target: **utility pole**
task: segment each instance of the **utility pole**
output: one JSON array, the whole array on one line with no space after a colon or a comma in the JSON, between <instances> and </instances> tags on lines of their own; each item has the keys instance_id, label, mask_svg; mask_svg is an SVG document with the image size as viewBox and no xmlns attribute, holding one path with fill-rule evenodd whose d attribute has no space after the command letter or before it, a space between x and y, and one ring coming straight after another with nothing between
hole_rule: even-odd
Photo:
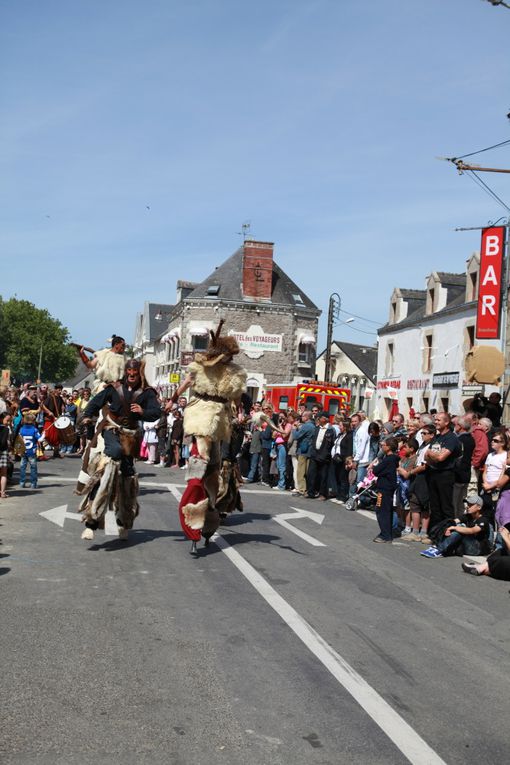
<instances>
[{"instance_id":1,"label":"utility pole","mask_svg":"<svg viewBox=\"0 0 510 765\"><path fill-rule=\"evenodd\" d=\"M503 407L503 421L510 424L510 401L508 396L510 389L510 312L509 308L510 300L510 244L508 235L510 226L510 216L504 226L506 229L506 240L504 264L503 266L505 275L503 283L504 287L503 292L502 308L503 314L503 327L502 350L505 357L505 369L502 382L503 386L503 395L502 399ZM506 174L510 174L510 169L498 168L489 168L466 164L461 159L453 158L445 158L454 164L460 175L467 171L480 172L488 172ZM492 3L494 4L503 4L505 3Z\"/></svg>"},{"instance_id":2,"label":"utility pole","mask_svg":"<svg viewBox=\"0 0 510 765\"><path fill-rule=\"evenodd\" d=\"M331 293L329 300L328 320L327 333L327 339L325 363L325 373L324 371L325 382L330 382L331 364L331 356L332 336L334 324L339 318L341 307L341 299L338 293Z\"/></svg>"}]
</instances>

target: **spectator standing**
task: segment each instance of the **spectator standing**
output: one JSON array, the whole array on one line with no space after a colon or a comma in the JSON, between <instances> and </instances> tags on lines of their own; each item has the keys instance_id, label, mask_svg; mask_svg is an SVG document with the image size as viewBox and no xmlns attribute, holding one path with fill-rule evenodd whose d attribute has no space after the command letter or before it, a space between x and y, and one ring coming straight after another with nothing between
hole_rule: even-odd
<instances>
[{"instance_id":1,"label":"spectator standing","mask_svg":"<svg viewBox=\"0 0 510 765\"><path fill-rule=\"evenodd\" d=\"M159 419L151 422L147 421L143 421L144 438L147 448L148 455L146 464L150 465L154 465L156 461L156 456L158 440L157 429L159 423Z\"/></svg>"},{"instance_id":2,"label":"spectator standing","mask_svg":"<svg viewBox=\"0 0 510 765\"><path fill-rule=\"evenodd\" d=\"M304 496L307 493L306 482L311 447L315 432L315 427L312 418L311 412L305 410L301 416L301 424L296 430L294 434L294 440L297 444L296 450L297 454L297 482L294 493Z\"/></svg>"},{"instance_id":3,"label":"spectator standing","mask_svg":"<svg viewBox=\"0 0 510 765\"><path fill-rule=\"evenodd\" d=\"M456 458L454 471L455 476L453 500L455 516L459 517L464 514L464 501L467 495L471 476L472 455L475 448L475 442L470 432L471 428L469 420L465 417L456 417L454 420L454 431L458 438L460 450L460 456Z\"/></svg>"},{"instance_id":4,"label":"spectator standing","mask_svg":"<svg viewBox=\"0 0 510 765\"><path fill-rule=\"evenodd\" d=\"M474 412L470 412L465 415L466 420L471 426L471 434L474 440L475 444L472 456L471 467L471 477L468 492L477 494L481 486L481 477L485 460L489 451L489 444L486 432L486 428L481 426L479 416Z\"/></svg>"},{"instance_id":5,"label":"spectator standing","mask_svg":"<svg viewBox=\"0 0 510 765\"><path fill-rule=\"evenodd\" d=\"M156 432L158 441L157 442L157 449L159 457L158 466L163 468L164 463L168 430L167 416L164 410L166 401L162 403L162 413L157 423Z\"/></svg>"},{"instance_id":6,"label":"spectator standing","mask_svg":"<svg viewBox=\"0 0 510 765\"><path fill-rule=\"evenodd\" d=\"M9 464L10 436L10 432L9 428L5 423L8 416L6 412L0 414L0 498L8 498L7 490L7 477Z\"/></svg>"},{"instance_id":7,"label":"spectator standing","mask_svg":"<svg viewBox=\"0 0 510 765\"><path fill-rule=\"evenodd\" d=\"M451 419L447 412L442 412L435 415L435 424L437 433L430 445L425 455L426 464L430 468L427 472L430 507L430 524L431 528L442 521L455 517L453 502L453 488L455 480L455 461L460 452L457 437L450 429Z\"/></svg>"},{"instance_id":8,"label":"spectator standing","mask_svg":"<svg viewBox=\"0 0 510 765\"><path fill-rule=\"evenodd\" d=\"M251 435L249 447L250 463L249 471L245 482L251 483L255 482L260 476L260 470L259 472L262 447L261 443L262 429L259 425L255 425L251 431Z\"/></svg>"},{"instance_id":9,"label":"spectator standing","mask_svg":"<svg viewBox=\"0 0 510 765\"><path fill-rule=\"evenodd\" d=\"M383 441L381 448L384 454L383 459L373 467L373 471L377 478L376 489L377 493L376 512L377 520L379 525L380 533L373 541L379 543L392 543L393 511L393 496L397 486L397 470L399 463L399 457L396 453L398 446L398 442L394 437L389 437Z\"/></svg>"},{"instance_id":10,"label":"spectator standing","mask_svg":"<svg viewBox=\"0 0 510 765\"><path fill-rule=\"evenodd\" d=\"M362 423L359 415L357 414L351 416L351 427L353 431L353 454L352 467L357 470L356 483L352 485L350 491L351 495L355 494L357 484L363 481L366 475L369 463L370 447L370 438L368 428Z\"/></svg>"},{"instance_id":11,"label":"spectator standing","mask_svg":"<svg viewBox=\"0 0 510 765\"><path fill-rule=\"evenodd\" d=\"M26 471L27 465L30 465L30 484L32 489L37 489L38 477L37 454L37 444L40 434L35 425L35 415L27 411L23 417L23 423L19 431L19 434L23 440L24 446L24 453L21 458L19 478L21 488L25 488L26 483Z\"/></svg>"},{"instance_id":12,"label":"spectator standing","mask_svg":"<svg viewBox=\"0 0 510 765\"><path fill-rule=\"evenodd\" d=\"M275 433L275 438L274 440L276 452L276 461L278 472L278 483L274 488L281 491L285 491L286 487L287 453L287 443L292 430L292 423L284 416L279 418L278 425L282 432Z\"/></svg>"},{"instance_id":13,"label":"spectator standing","mask_svg":"<svg viewBox=\"0 0 510 765\"><path fill-rule=\"evenodd\" d=\"M344 420L339 423L340 432L335 441L332 450L332 460L335 472L336 496L331 501L337 504L341 504L347 501L349 494L349 481L348 477L349 471L347 467L348 460L352 459L353 443L353 434L348 420Z\"/></svg>"},{"instance_id":14,"label":"spectator standing","mask_svg":"<svg viewBox=\"0 0 510 765\"><path fill-rule=\"evenodd\" d=\"M262 477L261 484L268 486L271 484L270 470L271 466L271 453L273 441L273 431L271 427L264 422L261 438L261 457ZM265 415L271 419L276 426L276 424L273 406L268 402L264 402L262 409Z\"/></svg>"},{"instance_id":15,"label":"spectator standing","mask_svg":"<svg viewBox=\"0 0 510 765\"><path fill-rule=\"evenodd\" d=\"M46 431L53 422L64 413L64 402L62 398L62 385L59 384L55 386L53 391L48 392L44 400L41 405L44 412L44 430ZM53 455L55 458L64 456L59 452L61 451L58 444L53 447Z\"/></svg>"},{"instance_id":16,"label":"spectator standing","mask_svg":"<svg viewBox=\"0 0 510 765\"><path fill-rule=\"evenodd\" d=\"M506 469L508 443L506 434L500 430L493 437L491 443L492 450L488 455L484 467L482 477L482 496L484 511L484 515L488 517L491 523L494 521L495 505L499 495L499 482L505 473Z\"/></svg>"},{"instance_id":17,"label":"spectator standing","mask_svg":"<svg viewBox=\"0 0 510 765\"><path fill-rule=\"evenodd\" d=\"M418 449L416 456L416 466L411 470L410 487L410 494L409 498L412 533L402 538L407 540L420 542L426 544L431 544L431 540L428 536L428 530L430 518L428 484L426 476L427 467L425 457L426 452L436 433L435 425L428 424L422 427L421 432L422 442Z\"/></svg>"},{"instance_id":18,"label":"spectator standing","mask_svg":"<svg viewBox=\"0 0 510 765\"><path fill-rule=\"evenodd\" d=\"M318 498L323 501L328 500L328 474L332 448L335 440L335 430L330 426L327 412L321 412L318 417L318 423L313 434L309 457L309 462L307 478L307 497L313 499Z\"/></svg>"}]
</instances>

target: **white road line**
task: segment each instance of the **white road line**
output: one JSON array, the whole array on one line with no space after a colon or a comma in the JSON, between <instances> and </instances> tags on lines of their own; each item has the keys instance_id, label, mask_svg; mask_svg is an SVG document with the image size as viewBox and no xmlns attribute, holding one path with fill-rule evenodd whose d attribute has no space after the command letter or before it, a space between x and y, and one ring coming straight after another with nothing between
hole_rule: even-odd
<instances>
[{"instance_id":1,"label":"white road line","mask_svg":"<svg viewBox=\"0 0 510 765\"><path fill-rule=\"evenodd\" d=\"M413 765L446 765L438 755L421 737L311 626L300 614L277 593L274 589L219 533L212 538L222 551L257 591L323 665L348 692Z\"/></svg>"},{"instance_id":2,"label":"white road line","mask_svg":"<svg viewBox=\"0 0 510 765\"><path fill-rule=\"evenodd\" d=\"M374 512L369 511L361 509L357 509L355 512L359 515L363 515L363 516L371 519L372 520L377 521L377 518Z\"/></svg>"},{"instance_id":3,"label":"white road line","mask_svg":"<svg viewBox=\"0 0 510 765\"><path fill-rule=\"evenodd\" d=\"M319 524L323 522L325 516L324 515L293 507L294 508L290 508L296 512L274 515L272 519L310 544L317 547L322 546L326 547L326 545L320 541L302 531L289 523L288 520L296 520L304 518L310 519Z\"/></svg>"},{"instance_id":4,"label":"white road line","mask_svg":"<svg viewBox=\"0 0 510 765\"><path fill-rule=\"evenodd\" d=\"M260 573L231 546L220 533L216 533L212 539L232 563L243 575L304 644L364 710L413 765L447 765L436 752L419 735L311 626L290 604L285 601ZM180 499L180 494L177 490L173 496Z\"/></svg>"}]
</instances>

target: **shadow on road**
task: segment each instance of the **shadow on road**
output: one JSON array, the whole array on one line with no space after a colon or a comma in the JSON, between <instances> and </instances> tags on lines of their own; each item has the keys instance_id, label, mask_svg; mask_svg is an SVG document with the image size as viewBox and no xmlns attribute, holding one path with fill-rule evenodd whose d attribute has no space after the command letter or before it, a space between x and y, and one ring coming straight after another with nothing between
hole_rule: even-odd
<instances>
[{"instance_id":1,"label":"shadow on road","mask_svg":"<svg viewBox=\"0 0 510 765\"><path fill-rule=\"evenodd\" d=\"M266 534L248 534L230 533L222 535L231 547L235 548L243 544L257 542L277 547L283 550L287 550L298 555L307 555L289 545L278 544L279 536ZM221 551L221 548L216 545L212 542L208 547L200 546L198 549L199 557L211 555Z\"/></svg>"},{"instance_id":2,"label":"shadow on road","mask_svg":"<svg viewBox=\"0 0 510 765\"><path fill-rule=\"evenodd\" d=\"M91 551L98 551L102 550L109 551L117 551L120 549L126 549L141 544L154 541L155 539L169 537L178 537L183 538L183 532L179 530L170 531L166 530L151 530L135 529L130 532L128 540L124 541L114 538L102 544L94 544L87 548Z\"/></svg>"}]
</instances>

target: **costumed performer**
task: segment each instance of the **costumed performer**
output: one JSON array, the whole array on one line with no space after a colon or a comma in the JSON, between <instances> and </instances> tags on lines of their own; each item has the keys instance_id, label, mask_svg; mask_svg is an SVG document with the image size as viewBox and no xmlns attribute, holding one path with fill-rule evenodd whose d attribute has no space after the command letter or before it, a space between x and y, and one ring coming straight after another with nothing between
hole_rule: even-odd
<instances>
[{"instance_id":1,"label":"costumed performer","mask_svg":"<svg viewBox=\"0 0 510 765\"><path fill-rule=\"evenodd\" d=\"M91 445L93 456L87 451L80 474L77 493L84 496L80 506L86 528L82 534L82 539L93 540L95 530L104 525L104 517L107 510L111 509L115 512L120 539L126 539L139 509L137 498L138 492L138 481L134 465L134 457L139 454L140 436L139 421L155 421L161 414L156 392L146 384L144 374L144 364L131 358L126 363L122 381L111 384L91 399L84 412L83 420L85 424L102 411L103 418L98 424ZM103 438L105 450L93 452L100 434Z\"/></svg>"},{"instance_id":2,"label":"costumed performer","mask_svg":"<svg viewBox=\"0 0 510 765\"><path fill-rule=\"evenodd\" d=\"M232 361L234 355L239 354L239 346L233 336L221 336L223 319L215 332L211 330L209 343L206 352L195 354L195 359L189 366L188 386L192 386L191 398L184 411L184 434L193 436L193 440L186 478L187 486L179 505L181 525L186 535L192 542L191 554L196 554L196 544L203 535L207 543L218 527L220 517L217 505L220 482L221 456L220 445L223 441L229 443L232 435L232 421L236 418L237 407L246 388L247 371Z\"/></svg>"},{"instance_id":3,"label":"costumed performer","mask_svg":"<svg viewBox=\"0 0 510 765\"><path fill-rule=\"evenodd\" d=\"M124 354L126 346L125 339L114 334L111 339L111 348L107 348L95 351L84 346L76 346L81 359L86 366L91 370L93 370L96 378L92 390L93 394L97 393L102 390L108 385L122 379L126 362ZM85 351L93 352L93 358L89 358Z\"/></svg>"}]
</instances>

